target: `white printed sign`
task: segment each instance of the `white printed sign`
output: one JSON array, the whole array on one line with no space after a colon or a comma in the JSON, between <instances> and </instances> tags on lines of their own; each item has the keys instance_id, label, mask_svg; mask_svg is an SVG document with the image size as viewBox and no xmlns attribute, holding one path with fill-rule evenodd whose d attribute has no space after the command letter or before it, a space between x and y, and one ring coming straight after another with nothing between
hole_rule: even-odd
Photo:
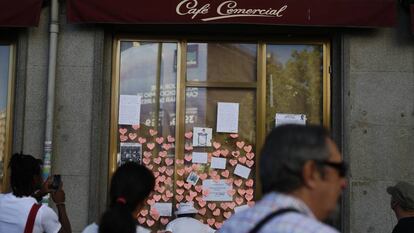
<instances>
[{"instance_id":1,"label":"white printed sign","mask_svg":"<svg viewBox=\"0 0 414 233\"><path fill-rule=\"evenodd\" d=\"M227 185L226 180L221 180L215 181L211 179L206 179L205 181L204 179L202 186L203 186L203 190L208 190L208 195L203 198L206 201L232 201L232 196L228 195L228 190L229 190L233 189L232 184L228 184Z\"/></svg>"},{"instance_id":2,"label":"white printed sign","mask_svg":"<svg viewBox=\"0 0 414 233\"><path fill-rule=\"evenodd\" d=\"M141 100L141 96L135 95L120 95L119 106L119 116L118 123L122 125L139 125L140 123L140 118Z\"/></svg>"}]
</instances>

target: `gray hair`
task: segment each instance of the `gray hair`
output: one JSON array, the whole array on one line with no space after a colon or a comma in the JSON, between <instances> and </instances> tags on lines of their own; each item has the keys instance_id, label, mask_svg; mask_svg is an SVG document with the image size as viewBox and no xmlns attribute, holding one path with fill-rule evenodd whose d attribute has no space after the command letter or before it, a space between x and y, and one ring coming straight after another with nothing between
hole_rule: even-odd
<instances>
[{"instance_id":1,"label":"gray hair","mask_svg":"<svg viewBox=\"0 0 414 233\"><path fill-rule=\"evenodd\" d=\"M325 161L330 157L327 142L329 136L328 131L324 128L320 126L284 125L283 125L275 128L267 137L260 158L260 177L263 189L263 193L267 193L272 191L276 191L284 193L289 193L299 188L303 185L302 170L305 163L310 160L321 161Z\"/></svg>"}]
</instances>

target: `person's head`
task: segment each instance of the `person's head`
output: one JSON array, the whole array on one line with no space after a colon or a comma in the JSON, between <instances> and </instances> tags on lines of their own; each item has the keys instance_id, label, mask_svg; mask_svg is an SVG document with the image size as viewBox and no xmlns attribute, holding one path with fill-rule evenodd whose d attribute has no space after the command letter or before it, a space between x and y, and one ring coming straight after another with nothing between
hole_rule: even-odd
<instances>
[{"instance_id":1,"label":"person's head","mask_svg":"<svg viewBox=\"0 0 414 233\"><path fill-rule=\"evenodd\" d=\"M287 194L294 194L303 200L307 204L318 219L325 219L335 209L339 195L345 186L345 178L346 167L341 158L341 155L336 145L329 136L328 131L320 126L282 125L274 129L267 137L261 153L260 162L260 177L263 189L263 193L268 193L274 191Z\"/></svg>"},{"instance_id":2,"label":"person's head","mask_svg":"<svg viewBox=\"0 0 414 233\"><path fill-rule=\"evenodd\" d=\"M148 169L146 167L133 162L127 162L118 168L112 176L109 195L109 208L103 215L100 221L99 230L100 233L110 233L114 232L123 233L135 232L136 226L136 222L134 218L139 212L147 198L154 189L155 183L155 179L153 173Z\"/></svg>"},{"instance_id":3,"label":"person's head","mask_svg":"<svg viewBox=\"0 0 414 233\"><path fill-rule=\"evenodd\" d=\"M411 184L406 182L398 182L396 185L388 187L387 191L391 196L391 207L395 213L397 218L400 219L400 218L405 217L414 216L414 185Z\"/></svg>"},{"instance_id":4,"label":"person's head","mask_svg":"<svg viewBox=\"0 0 414 233\"><path fill-rule=\"evenodd\" d=\"M15 153L12 157L9 164L10 169L11 173L10 178L11 182L11 188L14 195L18 197L26 196L30 196L37 190L41 188L42 182L41 170L42 162L40 159L37 159L30 155L26 155L21 153Z\"/></svg>"}]
</instances>

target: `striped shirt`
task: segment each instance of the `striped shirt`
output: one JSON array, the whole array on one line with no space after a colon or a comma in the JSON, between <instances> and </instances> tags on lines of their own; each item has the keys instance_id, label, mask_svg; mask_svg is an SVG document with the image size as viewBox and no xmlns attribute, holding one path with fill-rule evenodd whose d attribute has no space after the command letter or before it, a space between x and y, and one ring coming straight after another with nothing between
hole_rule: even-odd
<instances>
[{"instance_id":1,"label":"striped shirt","mask_svg":"<svg viewBox=\"0 0 414 233\"><path fill-rule=\"evenodd\" d=\"M245 210L234 215L227 221L225 222L223 226L218 232L221 233L247 233L261 220L271 213L283 208L294 208L300 212L288 212L275 217L266 223L259 231L261 233L338 233L337 230L317 220L307 205L300 200L291 196L274 192L268 194L253 207Z\"/></svg>"}]
</instances>

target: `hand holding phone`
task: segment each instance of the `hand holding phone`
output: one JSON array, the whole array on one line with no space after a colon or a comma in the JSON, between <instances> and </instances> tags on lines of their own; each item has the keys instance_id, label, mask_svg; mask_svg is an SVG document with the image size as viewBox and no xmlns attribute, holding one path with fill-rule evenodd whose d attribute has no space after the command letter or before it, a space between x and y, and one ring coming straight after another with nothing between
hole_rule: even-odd
<instances>
[{"instance_id":1,"label":"hand holding phone","mask_svg":"<svg viewBox=\"0 0 414 233\"><path fill-rule=\"evenodd\" d=\"M57 191L61 183L61 175L53 175L52 183L50 184L50 188L56 191L56 189Z\"/></svg>"}]
</instances>

